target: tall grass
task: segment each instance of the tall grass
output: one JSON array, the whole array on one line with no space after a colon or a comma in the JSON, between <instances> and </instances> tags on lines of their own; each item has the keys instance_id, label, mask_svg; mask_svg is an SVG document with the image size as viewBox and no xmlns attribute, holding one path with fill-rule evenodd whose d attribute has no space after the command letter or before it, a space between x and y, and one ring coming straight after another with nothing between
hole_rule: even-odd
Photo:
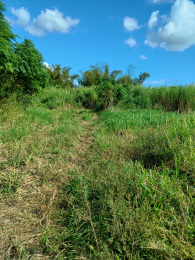
<instances>
[{"instance_id":1,"label":"tall grass","mask_svg":"<svg viewBox=\"0 0 195 260\"><path fill-rule=\"evenodd\" d=\"M169 111L179 111L181 112L195 109L195 86L193 85L184 86L180 85L180 86L163 87L151 88L149 90L149 94L153 107L157 106L161 106L164 110Z\"/></svg>"},{"instance_id":2,"label":"tall grass","mask_svg":"<svg viewBox=\"0 0 195 260\"><path fill-rule=\"evenodd\" d=\"M162 86L155 88L139 86L140 85L131 85L125 84L117 86L117 93L112 105L116 106L120 109L133 109L137 108L144 109L158 108L164 111L174 111L183 112L193 110L195 109L195 85L183 86L174 86L170 87ZM31 97L27 96L24 100L27 104L33 102L35 103L38 96L38 101L41 97L41 103L45 104L48 108L53 109L65 104L69 104L76 107L82 107L86 108L99 110L103 101L99 98L96 92L96 88L94 86L90 87L84 87L69 89L63 89L52 87L49 88L39 95L35 95Z\"/></svg>"},{"instance_id":3,"label":"tall grass","mask_svg":"<svg viewBox=\"0 0 195 260\"><path fill-rule=\"evenodd\" d=\"M130 128L132 130L145 129L149 127L153 127L154 128L158 126L158 125L162 126L166 124L167 122L171 122L175 117L179 118L183 117L179 114L177 114L173 112L165 112L153 109L145 110L147 109L137 109L123 110L111 109L111 110L104 112L99 113L99 115L101 119L100 124L103 124L103 127L107 127L108 131L112 131L116 132L119 130L124 130Z\"/></svg>"},{"instance_id":4,"label":"tall grass","mask_svg":"<svg viewBox=\"0 0 195 260\"><path fill-rule=\"evenodd\" d=\"M195 126L194 115L172 115L171 120L163 123L152 124L149 128L143 128L143 124L137 124L136 132L131 130L131 125L124 129L121 135L114 132L111 125L95 124L95 141L86 155L87 160L82 165L83 172L73 171L73 180L62 188L63 201L60 205L62 230L58 237L66 246L62 247L66 256L72 259L79 257L86 257L90 259L191 259L195 258L194 221L195 204L193 198L195 194L194 189L194 147L195 135L193 130ZM146 120L141 116L147 112L139 110L140 116L137 121Z\"/></svg>"},{"instance_id":5,"label":"tall grass","mask_svg":"<svg viewBox=\"0 0 195 260\"><path fill-rule=\"evenodd\" d=\"M195 258L195 223L194 219L195 209L195 174L195 115L193 111L194 86L190 86L185 88L186 94L182 102L181 86L168 88L164 87L155 89L129 85L129 97L123 95L124 103L118 103L117 107L110 106L107 111L95 112L98 106L98 101L94 87L66 90L55 88L48 88L41 93L32 97L24 96L19 103L14 97L0 107L0 197L3 214L0 215L1 241L0 253L7 259L125 259L139 260L166 259L190 260ZM147 101L142 105L141 101L145 96ZM132 104L127 110L128 98ZM166 102L166 97L170 97L170 104ZM181 105L176 108L176 102ZM125 110L119 109L124 106Z\"/></svg>"}]
</instances>

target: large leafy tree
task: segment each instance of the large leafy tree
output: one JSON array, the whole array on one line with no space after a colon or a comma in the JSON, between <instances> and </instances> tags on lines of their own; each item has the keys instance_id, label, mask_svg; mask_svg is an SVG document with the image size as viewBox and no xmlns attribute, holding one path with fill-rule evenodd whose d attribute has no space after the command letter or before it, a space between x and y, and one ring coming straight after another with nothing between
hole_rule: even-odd
<instances>
[{"instance_id":1,"label":"large leafy tree","mask_svg":"<svg viewBox=\"0 0 195 260\"><path fill-rule=\"evenodd\" d=\"M117 83L120 84L132 84L133 82L133 81L129 75L122 75L118 78Z\"/></svg>"},{"instance_id":2,"label":"large leafy tree","mask_svg":"<svg viewBox=\"0 0 195 260\"><path fill-rule=\"evenodd\" d=\"M101 81L104 78L110 79L113 84L115 83L116 79L122 72L123 71L115 70L114 70L110 73L108 64L104 63L106 64L100 64L99 66L97 63L94 67L94 65L91 65L89 70L84 71L80 71L81 75L81 78L78 80L81 86L82 85L88 87L92 86L93 85L97 86Z\"/></svg>"},{"instance_id":3,"label":"large leafy tree","mask_svg":"<svg viewBox=\"0 0 195 260\"><path fill-rule=\"evenodd\" d=\"M134 84L138 84L142 85L146 78L151 76L149 75L151 74L149 74L145 72L143 74L142 72L140 73L138 78L134 79L134 83L133 81Z\"/></svg>"},{"instance_id":4,"label":"large leafy tree","mask_svg":"<svg viewBox=\"0 0 195 260\"><path fill-rule=\"evenodd\" d=\"M103 73L102 69L99 65L93 66L95 65L90 65L90 69L85 71L80 71L81 76L78 81L80 85L82 85L88 87L92 86L93 85L98 85L100 83L101 79L102 78L104 73Z\"/></svg>"},{"instance_id":5,"label":"large leafy tree","mask_svg":"<svg viewBox=\"0 0 195 260\"><path fill-rule=\"evenodd\" d=\"M3 14L4 11L6 11L5 4L0 1L0 78L1 76L0 85L0 97L3 92L4 92L3 87L7 82L10 77L10 74L17 71L18 69L18 65L17 67L18 62L18 58L16 54L14 52L14 48L16 41L16 37L20 37L12 33L10 24L8 22L5 18Z\"/></svg>"},{"instance_id":6,"label":"large leafy tree","mask_svg":"<svg viewBox=\"0 0 195 260\"><path fill-rule=\"evenodd\" d=\"M45 69L44 69L42 64L44 60L43 55L36 49L34 44L31 40L27 39L25 39L22 43L18 44L19 43L15 44L15 48L14 52L18 58L18 71L15 84L16 83L17 83L19 88L24 92L27 93L32 94L30 93L38 92L43 88L47 87L49 84L49 76Z\"/></svg>"},{"instance_id":7,"label":"large leafy tree","mask_svg":"<svg viewBox=\"0 0 195 260\"><path fill-rule=\"evenodd\" d=\"M69 66L67 67L61 68L61 65L59 64L57 65L53 65L49 67L45 67L45 69L50 76L50 82L49 80L50 85L57 86L63 88L71 88L75 86L74 84L74 80L78 78L78 75L76 74L70 75L71 66L70 68Z\"/></svg>"},{"instance_id":8,"label":"large leafy tree","mask_svg":"<svg viewBox=\"0 0 195 260\"><path fill-rule=\"evenodd\" d=\"M12 92L21 92L30 94L38 91L45 87L49 84L49 76L42 64L43 60L44 60L42 55L35 47L35 46L31 40L26 39L20 44L16 41L16 37L20 37L12 33L10 24L8 22L4 17L3 12L6 11L5 5L0 0L0 98L6 97Z\"/></svg>"}]
</instances>

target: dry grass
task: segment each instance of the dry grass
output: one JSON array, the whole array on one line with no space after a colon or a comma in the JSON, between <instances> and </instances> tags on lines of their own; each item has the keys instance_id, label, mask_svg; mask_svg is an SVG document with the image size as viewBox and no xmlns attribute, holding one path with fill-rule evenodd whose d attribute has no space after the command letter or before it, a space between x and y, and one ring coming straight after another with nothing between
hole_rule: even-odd
<instances>
[{"instance_id":1,"label":"dry grass","mask_svg":"<svg viewBox=\"0 0 195 260\"><path fill-rule=\"evenodd\" d=\"M169 114L157 111L139 110L122 111L118 110L103 112L98 115L92 111L76 107L71 103L57 100L66 94L61 90L57 90L56 97L52 100L52 94L47 90L43 96L39 97L29 105L20 104L16 102L5 104L0 111L0 259L33 259L112 259L153 260L170 259L187 260L195 258L194 211L194 164L195 160L194 153L194 114Z\"/></svg>"},{"instance_id":2,"label":"dry grass","mask_svg":"<svg viewBox=\"0 0 195 260\"><path fill-rule=\"evenodd\" d=\"M76 169L79 170L79 161L84 161L84 156L89 146L93 141L91 124L88 122L79 120L79 115L75 117L74 112L69 113L74 117L69 119L65 116L66 120L65 125L61 118L73 107L69 105L59 108L53 113L54 121L52 125L45 125L35 122L26 122L26 127L31 126L28 136L18 140L14 138L6 143L3 139L0 145L0 161L1 169L0 173L1 183L1 188L4 184L7 190L2 191L0 198L0 226L1 230L0 241L0 259L29 259L30 255L34 259L50 259L51 252L55 253L55 249L49 242L48 246L51 250L50 254L45 252L40 253L40 241L44 236L45 229L51 231L53 226L55 230L55 220L51 220L51 215L56 211L55 202L59 200L59 196L58 191L60 186L72 179L72 175L70 173ZM19 114L15 113L8 109L8 115L5 121L1 125L1 130L5 133L10 127L10 120L12 120L12 125L27 119L24 111ZM58 135L55 131L61 127L65 127ZM13 167L10 165L12 160ZM58 147L60 149L55 151ZM13 187L13 190L9 189Z\"/></svg>"}]
</instances>

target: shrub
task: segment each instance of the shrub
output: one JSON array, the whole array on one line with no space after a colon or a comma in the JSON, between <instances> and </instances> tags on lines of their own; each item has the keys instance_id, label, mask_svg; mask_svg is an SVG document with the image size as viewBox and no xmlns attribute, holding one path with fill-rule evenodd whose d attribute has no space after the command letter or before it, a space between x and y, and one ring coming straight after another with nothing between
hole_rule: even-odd
<instances>
[{"instance_id":1,"label":"shrub","mask_svg":"<svg viewBox=\"0 0 195 260\"><path fill-rule=\"evenodd\" d=\"M114 85L112 84L110 79L105 77L103 77L100 82L100 84L96 87L95 91L96 90L98 97L98 110L107 110L108 106L109 106L114 103L114 98L116 95L116 89Z\"/></svg>"},{"instance_id":2,"label":"shrub","mask_svg":"<svg viewBox=\"0 0 195 260\"><path fill-rule=\"evenodd\" d=\"M83 107L91 109L95 109L97 105L98 96L97 95L96 90L95 92L94 88L80 88L75 90L76 92L76 102L80 103Z\"/></svg>"}]
</instances>

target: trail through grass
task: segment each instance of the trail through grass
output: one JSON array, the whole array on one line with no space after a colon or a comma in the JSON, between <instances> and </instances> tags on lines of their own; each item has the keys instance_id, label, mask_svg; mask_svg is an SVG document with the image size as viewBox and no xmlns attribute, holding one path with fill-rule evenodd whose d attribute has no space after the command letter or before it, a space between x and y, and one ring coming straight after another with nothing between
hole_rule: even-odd
<instances>
[{"instance_id":1,"label":"trail through grass","mask_svg":"<svg viewBox=\"0 0 195 260\"><path fill-rule=\"evenodd\" d=\"M52 101L50 92L46 91L38 97L34 97L20 104L14 100L3 106L0 111L0 254L0 259L117 259L160 259L195 259L195 224L194 220L195 208L194 198L195 160L194 134L195 122L194 113L181 114L156 110L120 110L112 109L98 114L71 101L70 95L66 93L60 94L60 90L53 91L54 97Z\"/></svg>"},{"instance_id":2,"label":"trail through grass","mask_svg":"<svg viewBox=\"0 0 195 260\"><path fill-rule=\"evenodd\" d=\"M43 242L44 233L51 228L53 221L50 216L55 212L55 202L58 197L58 192L62 185L72 179L72 171L79 170L79 163L83 158L88 146L92 141L90 123L81 119L81 110L71 110L65 106L58 110L50 110L43 107L31 106L25 110L19 109L15 112L8 109L7 118L1 117L1 122L0 135L1 139L0 168L1 172L0 179L0 189L1 203L0 201L1 244L0 251L1 259L26 259L31 255L31 259L50 259L50 255L56 252L48 244L48 253Z\"/></svg>"}]
</instances>

